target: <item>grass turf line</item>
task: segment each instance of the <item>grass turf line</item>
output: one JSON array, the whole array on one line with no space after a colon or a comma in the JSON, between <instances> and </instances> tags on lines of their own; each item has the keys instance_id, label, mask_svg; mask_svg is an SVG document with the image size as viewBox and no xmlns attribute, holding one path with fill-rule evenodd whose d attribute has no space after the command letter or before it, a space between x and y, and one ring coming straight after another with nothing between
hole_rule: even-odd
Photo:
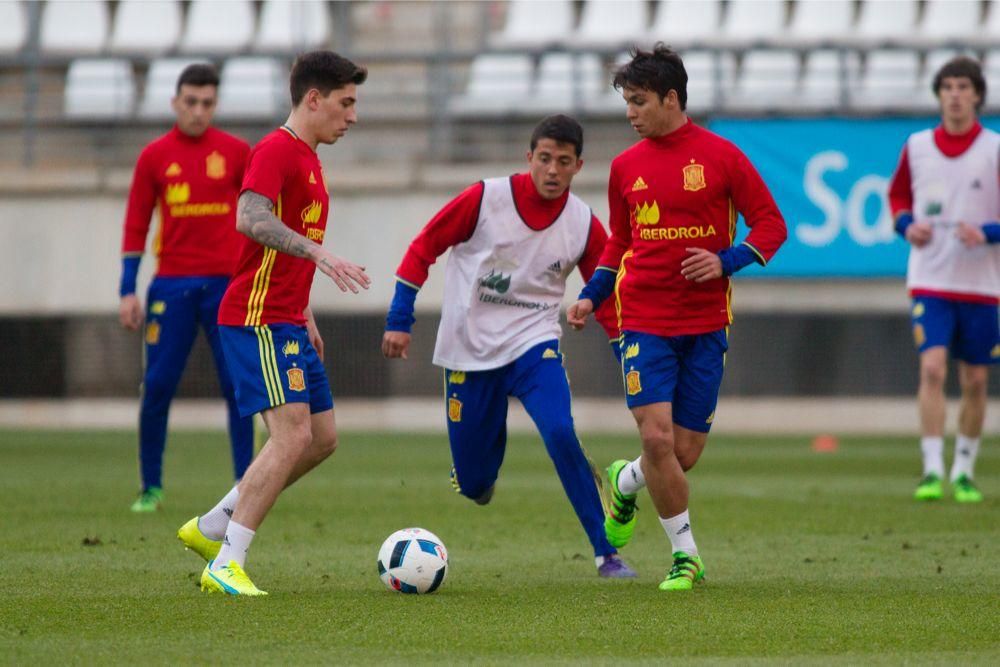
<instances>
[{"instance_id":1,"label":"grass turf line","mask_svg":"<svg viewBox=\"0 0 1000 667\"><path fill-rule=\"evenodd\" d=\"M669 565L669 546L647 496L641 495L637 535L622 555L641 573L636 582L602 581L595 576L591 551L537 437L512 437L494 502L481 508L453 493L448 482L449 454L444 436L344 434L336 455L281 498L253 545L247 569L269 598L238 600L201 594L196 587L203 564L174 539L178 525L213 504L229 485L228 443L219 433L171 433L165 471L166 507L154 516L128 512L137 479L132 433L0 432L0 659L3 663L232 661L273 662L606 662L618 658L654 662L673 657L697 661L773 660L799 663L930 662L996 663L1000 658L1000 621L996 610L1000 456L995 441L985 441L977 471L988 500L981 505L918 504L909 499L920 467L915 439L845 439L835 454L815 454L806 439L714 437L691 477L693 529L708 570L708 582L689 594L664 594L655 588ZM428 528L445 540L452 560L448 579L435 596L403 596L385 591L375 572L376 549L390 532L413 524ZM637 451L634 437L584 436L587 451L599 466Z\"/></svg>"}]
</instances>

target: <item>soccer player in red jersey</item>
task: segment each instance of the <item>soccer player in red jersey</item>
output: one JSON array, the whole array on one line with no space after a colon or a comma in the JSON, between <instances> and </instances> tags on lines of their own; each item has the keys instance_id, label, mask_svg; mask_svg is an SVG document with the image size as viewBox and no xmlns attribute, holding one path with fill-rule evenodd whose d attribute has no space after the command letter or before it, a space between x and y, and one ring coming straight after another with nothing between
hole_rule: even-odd
<instances>
[{"instance_id":1,"label":"soccer player in red jersey","mask_svg":"<svg viewBox=\"0 0 1000 667\"><path fill-rule=\"evenodd\" d=\"M1000 329L997 312L1000 301L1000 198L1000 135L980 125L978 115L988 88L979 63L961 55L944 64L936 74L932 86L941 108L941 125L912 134L906 142L888 192L897 232L911 245L906 280L913 302L911 313L914 341L919 353L918 407L920 416L923 475L913 496L919 501L933 501L943 497L944 460L945 392L949 355L958 360L961 400L953 466L949 477L956 502L981 503L984 496L972 479L986 413L989 366L1000 362Z\"/></svg>"},{"instance_id":2,"label":"soccer player in red jersey","mask_svg":"<svg viewBox=\"0 0 1000 667\"><path fill-rule=\"evenodd\" d=\"M616 72L613 83L626 100L628 120L642 140L619 155L612 163L608 189L611 234L597 270L568 312L568 322L581 328L592 311L614 292L622 336L621 356L627 403L636 421L642 443L642 455L633 461L617 460L608 469L614 503L604 525L611 545L625 546L634 532L637 491L646 485L673 548L673 566L660 586L661 590L687 590L706 573L692 534L685 472L695 465L705 446L715 412L732 316L730 304L732 274L753 262L765 265L787 237L785 223L762 179L743 153L728 141L693 124L685 113L687 75L680 57L660 43L651 51L639 50ZM736 244L737 213L742 214L750 231L745 240Z\"/></svg>"},{"instance_id":3,"label":"soccer player in red jersey","mask_svg":"<svg viewBox=\"0 0 1000 667\"><path fill-rule=\"evenodd\" d=\"M252 538L282 490L327 458L335 450L337 438L332 396L323 364L323 343L309 307L309 294L316 267L332 279L342 291L367 289L370 282L362 267L322 249L329 211L329 195L316 148L318 144L334 144L356 121L357 87L367 78L367 70L330 51L314 51L298 56L291 70L290 83L292 110L285 124L262 139L251 152L238 203L237 229L245 235L237 269L219 308L219 325L241 415L261 413L269 432L269 439L240 482L207 514L192 519L177 532L181 542L209 561L201 577L202 590L237 595L264 595L245 574L245 560Z\"/></svg>"},{"instance_id":4,"label":"soccer player in red jersey","mask_svg":"<svg viewBox=\"0 0 1000 667\"><path fill-rule=\"evenodd\" d=\"M608 236L589 206L569 191L570 183L582 166L583 130L577 121L563 114L545 117L531 135L527 172L478 182L447 204L412 241L398 269L395 295L388 314L382 349L387 358L407 358L415 297L436 258L449 251L444 302L433 362L445 369L449 442L453 459L452 482L458 492L483 506L491 501L506 447L508 396L517 396L536 424L565 491L593 547L599 577L628 578L636 576L605 538L603 508L590 464L575 433L570 403L570 390L559 347L559 313L567 278L577 266L586 281L592 276ZM607 307L597 316L611 339L619 337L613 314Z\"/></svg>"},{"instance_id":5,"label":"soccer player in red jersey","mask_svg":"<svg viewBox=\"0 0 1000 667\"><path fill-rule=\"evenodd\" d=\"M139 435L139 457L142 487L131 511L148 512L159 509L162 499L162 466L169 408L200 324L210 344L222 390L226 400L235 478L239 481L253 456L253 430L251 417L240 417L217 328L217 310L235 265L240 236L235 229L236 203L250 146L242 140L212 127L219 79L213 66L195 63L181 72L172 104L178 122L171 131L147 145L138 158L130 190L122 241L123 263L120 290L120 322L125 328L136 332L145 322L145 349ZM136 292L136 279L154 208L159 210L160 226L153 246L159 265L148 291L145 316Z\"/></svg>"}]
</instances>

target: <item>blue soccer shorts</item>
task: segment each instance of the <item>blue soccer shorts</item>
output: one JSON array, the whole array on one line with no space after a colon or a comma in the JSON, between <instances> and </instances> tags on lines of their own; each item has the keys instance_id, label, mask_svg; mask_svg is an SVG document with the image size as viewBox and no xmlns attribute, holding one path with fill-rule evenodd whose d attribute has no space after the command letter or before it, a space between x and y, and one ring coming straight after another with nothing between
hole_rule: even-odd
<instances>
[{"instance_id":1,"label":"blue soccer shorts","mask_svg":"<svg viewBox=\"0 0 1000 667\"><path fill-rule=\"evenodd\" d=\"M975 365L995 364L1000 360L1000 328L997 305L992 304L972 303L937 297L920 296L914 297L911 313L914 340L917 350L921 353L933 347L944 346L949 348L951 357Z\"/></svg>"},{"instance_id":2,"label":"blue soccer shorts","mask_svg":"<svg viewBox=\"0 0 1000 667\"><path fill-rule=\"evenodd\" d=\"M235 387L236 400L241 416L247 416L288 403L300 402L309 404L312 415L333 408L333 399L323 363L309 340L306 328L290 324L271 324L259 326L219 326L227 365Z\"/></svg>"},{"instance_id":3,"label":"blue soccer shorts","mask_svg":"<svg viewBox=\"0 0 1000 667\"><path fill-rule=\"evenodd\" d=\"M673 422L692 431L706 433L710 430L715 414L728 346L727 329L702 334L668 337L623 330L620 349L621 353L623 378L627 404L630 409L659 402L671 403Z\"/></svg>"}]
</instances>

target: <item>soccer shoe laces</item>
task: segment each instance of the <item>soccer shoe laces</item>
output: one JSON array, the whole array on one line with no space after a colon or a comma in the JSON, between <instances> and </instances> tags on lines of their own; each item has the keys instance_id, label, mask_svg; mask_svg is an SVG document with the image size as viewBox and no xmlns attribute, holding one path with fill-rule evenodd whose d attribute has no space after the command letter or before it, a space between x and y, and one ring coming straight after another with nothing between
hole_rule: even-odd
<instances>
[{"instance_id":1,"label":"soccer shoe laces","mask_svg":"<svg viewBox=\"0 0 1000 667\"><path fill-rule=\"evenodd\" d=\"M225 567L230 576L237 584L251 588L256 588L244 570L234 561L230 561Z\"/></svg>"},{"instance_id":2,"label":"soccer shoe laces","mask_svg":"<svg viewBox=\"0 0 1000 667\"><path fill-rule=\"evenodd\" d=\"M684 578L693 579L697 573L698 567L694 560L685 554L675 557L673 564L667 578L668 580L673 579Z\"/></svg>"},{"instance_id":3,"label":"soccer shoe laces","mask_svg":"<svg viewBox=\"0 0 1000 667\"><path fill-rule=\"evenodd\" d=\"M635 514L637 508L635 499L626 499L614 488L612 496L612 505L610 515L618 522L624 524L629 522Z\"/></svg>"}]
</instances>

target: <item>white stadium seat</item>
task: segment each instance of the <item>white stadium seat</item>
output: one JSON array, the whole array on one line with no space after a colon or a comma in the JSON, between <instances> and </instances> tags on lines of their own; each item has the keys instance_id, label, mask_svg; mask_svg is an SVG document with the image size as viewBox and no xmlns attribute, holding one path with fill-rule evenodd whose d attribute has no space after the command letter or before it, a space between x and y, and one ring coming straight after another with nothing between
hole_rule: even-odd
<instances>
[{"instance_id":1,"label":"white stadium seat","mask_svg":"<svg viewBox=\"0 0 1000 667\"><path fill-rule=\"evenodd\" d=\"M722 31L725 39L730 42L754 43L775 40L783 34L785 24L786 2L782 0L730 0Z\"/></svg>"},{"instance_id":2,"label":"white stadium seat","mask_svg":"<svg viewBox=\"0 0 1000 667\"><path fill-rule=\"evenodd\" d=\"M26 41L27 33L27 22L24 3L17 1L0 2L0 54L11 54L20 50Z\"/></svg>"},{"instance_id":3,"label":"white stadium seat","mask_svg":"<svg viewBox=\"0 0 1000 667\"><path fill-rule=\"evenodd\" d=\"M980 18L981 4L980 0L926 0L923 17L917 32L918 36L927 40L935 42L948 41L964 41L978 37L980 30Z\"/></svg>"},{"instance_id":4,"label":"white stadium seat","mask_svg":"<svg viewBox=\"0 0 1000 667\"><path fill-rule=\"evenodd\" d=\"M594 54L584 54L550 53L543 56L538 66L538 75L530 101L527 105L530 109L547 113L568 112L588 105L610 86L598 56Z\"/></svg>"},{"instance_id":5,"label":"white stadium seat","mask_svg":"<svg viewBox=\"0 0 1000 667\"><path fill-rule=\"evenodd\" d=\"M111 33L110 50L116 53L140 53L154 55L168 51L176 47L180 37L182 22L182 12L179 0L119 0Z\"/></svg>"},{"instance_id":6,"label":"white stadium seat","mask_svg":"<svg viewBox=\"0 0 1000 667\"><path fill-rule=\"evenodd\" d=\"M686 0L659 0L654 15L653 24L647 41L661 41L677 48L714 42L719 40L719 31L722 9L721 0L702 0L698 2L690 2Z\"/></svg>"},{"instance_id":7,"label":"white stadium seat","mask_svg":"<svg viewBox=\"0 0 1000 667\"><path fill-rule=\"evenodd\" d=\"M983 71L987 86L987 91L985 109L995 112L1000 109L1000 48L994 48L985 53L983 65L984 73Z\"/></svg>"},{"instance_id":8,"label":"white stadium seat","mask_svg":"<svg viewBox=\"0 0 1000 667\"><path fill-rule=\"evenodd\" d=\"M219 118L251 118L265 120L277 120L287 114L290 107L290 100L287 84L288 73L281 61L274 58L255 56L229 58L224 64L220 73L218 112Z\"/></svg>"},{"instance_id":9,"label":"white stadium seat","mask_svg":"<svg viewBox=\"0 0 1000 667\"><path fill-rule=\"evenodd\" d=\"M914 36L918 9L917 0L864 0L861 5L860 14L855 33L860 40L871 43L892 42L903 42L912 40Z\"/></svg>"},{"instance_id":10,"label":"white stadium seat","mask_svg":"<svg viewBox=\"0 0 1000 667\"><path fill-rule=\"evenodd\" d=\"M919 108L920 102L918 87L920 67L920 59L918 53L908 50L877 49L868 52L864 70L856 87L852 87L853 92L851 102L854 107L867 110L898 109L910 109Z\"/></svg>"},{"instance_id":11,"label":"white stadium seat","mask_svg":"<svg viewBox=\"0 0 1000 667\"><path fill-rule=\"evenodd\" d=\"M584 5L580 24L572 43L576 45L581 44L591 46L617 46L634 42L643 38L647 29L646 0L588 0Z\"/></svg>"},{"instance_id":12,"label":"white stadium seat","mask_svg":"<svg viewBox=\"0 0 1000 667\"><path fill-rule=\"evenodd\" d=\"M1000 43L1000 0L990 0L987 6L987 12L981 34L984 41L989 45Z\"/></svg>"},{"instance_id":13,"label":"white stadium seat","mask_svg":"<svg viewBox=\"0 0 1000 667\"><path fill-rule=\"evenodd\" d=\"M823 43L836 41L850 35L854 16L854 0L798 0L795 4L794 12L788 33L789 40L800 43Z\"/></svg>"},{"instance_id":14,"label":"white stadium seat","mask_svg":"<svg viewBox=\"0 0 1000 667\"><path fill-rule=\"evenodd\" d=\"M457 97L453 102L453 110L458 114L491 115L510 113L522 107L530 97L531 93L533 66L531 57L521 54L487 54L476 55L471 67L469 82L465 93Z\"/></svg>"},{"instance_id":15,"label":"white stadium seat","mask_svg":"<svg viewBox=\"0 0 1000 667\"><path fill-rule=\"evenodd\" d=\"M817 49L809 51L806 55L799 92L798 105L800 109L814 111L834 111L842 106L846 98L844 93L852 89L857 83L859 72L859 62L857 53L832 49Z\"/></svg>"},{"instance_id":16,"label":"white stadium seat","mask_svg":"<svg viewBox=\"0 0 1000 667\"><path fill-rule=\"evenodd\" d=\"M495 44L508 46L540 46L564 43L573 30L573 9L571 0L511 0L507 5L507 16L505 25L501 33L494 38Z\"/></svg>"},{"instance_id":17,"label":"white stadium seat","mask_svg":"<svg viewBox=\"0 0 1000 667\"><path fill-rule=\"evenodd\" d=\"M171 99L175 96L177 80L183 70L189 65L200 61L192 59L176 58L158 59L151 62L146 78L143 97L139 109L140 117L151 119L168 119L173 117L174 113L170 105Z\"/></svg>"},{"instance_id":18,"label":"white stadium seat","mask_svg":"<svg viewBox=\"0 0 1000 667\"><path fill-rule=\"evenodd\" d=\"M66 84L64 92L64 111L67 116L79 119L100 119L109 120L129 117L132 113L135 99L135 88L134 77L131 61L124 59L79 59L71 62L68 68Z\"/></svg>"},{"instance_id":19,"label":"white stadium seat","mask_svg":"<svg viewBox=\"0 0 1000 667\"><path fill-rule=\"evenodd\" d=\"M223 2L215 0L192 0L188 10L184 32L181 42L181 50L190 53L210 53L227 54L244 50L249 46L255 32L255 19L253 7L249 0L230 0Z\"/></svg>"},{"instance_id":20,"label":"white stadium seat","mask_svg":"<svg viewBox=\"0 0 1000 667\"><path fill-rule=\"evenodd\" d=\"M792 109L796 108L800 69L800 57L796 51L786 50L751 50L744 55L740 75L734 87L732 96L726 101L727 108L752 110L769 109Z\"/></svg>"},{"instance_id":21,"label":"white stadium seat","mask_svg":"<svg viewBox=\"0 0 1000 667\"><path fill-rule=\"evenodd\" d=\"M731 96L735 71L735 61L732 54L697 50L681 53L689 79L687 87L688 98L687 109L695 113L715 111L724 100Z\"/></svg>"},{"instance_id":22,"label":"white stadium seat","mask_svg":"<svg viewBox=\"0 0 1000 667\"><path fill-rule=\"evenodd\" d=\"M49 53L83 55L99 53L105 48L108 36L109 17L108 6L104 0L81 0L74 2L46 2L42 8L40 35L40 45L43 52Z\"/></svg>"},{"instance_id":23,"label":"white stadium seat","mask_svg":"<svg viewBox=\"0 0 1000 667\"><path fill-rule=\"evenodd\" d=\"M322 0L299 0L292 2L285 0L265 0L261 10L259 29L255 44L256 50L265 51L300 52L326 45L330 38L330 19L326 3Z\"/></svg>"}]
</instances>

